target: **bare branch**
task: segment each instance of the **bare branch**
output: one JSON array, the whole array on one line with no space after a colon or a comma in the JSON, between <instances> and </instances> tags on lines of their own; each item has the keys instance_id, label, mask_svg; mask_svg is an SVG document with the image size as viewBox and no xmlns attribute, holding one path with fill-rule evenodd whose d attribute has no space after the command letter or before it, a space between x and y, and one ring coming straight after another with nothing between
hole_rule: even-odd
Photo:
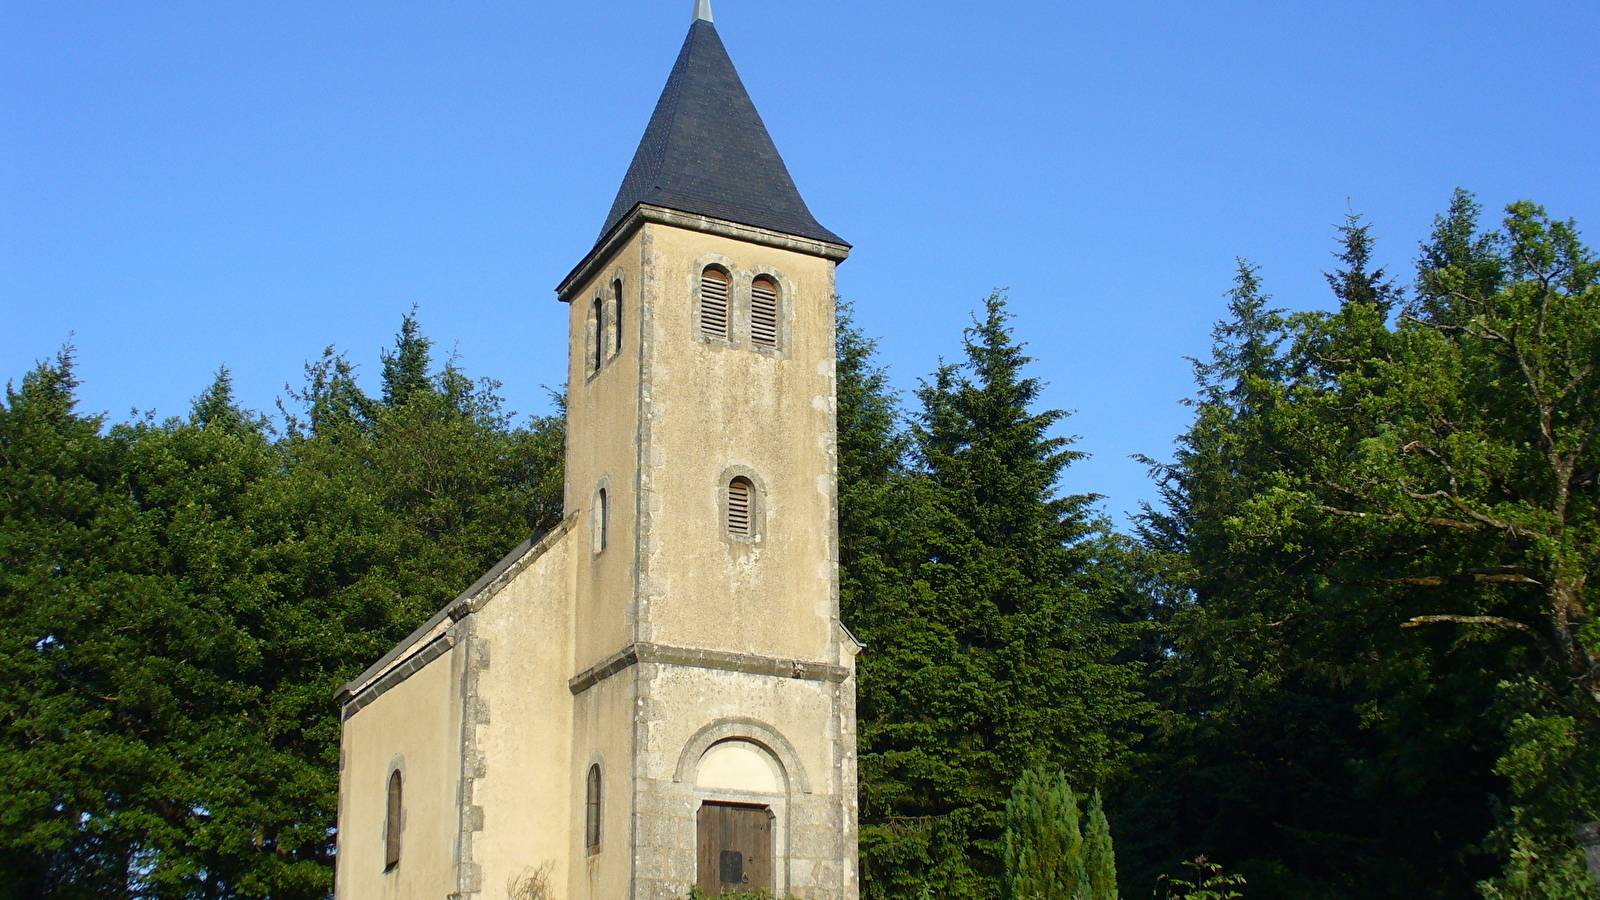
<instances>
[{"instance_id":1,"label":"bare branch","mask_svg":"<svg viewBox=\"0 0 1600 900\"><path fill-rule=\"evenodd\" d=\"M1415 516L1402 514L1361 512L1345 510L1321 504L1311 507L1319 511L1334 515L1359 519L1368 518L1380 521L1404 521L1450 528L1467 531L1482 531L1482 525L1469 522L1430 516Z\"/></svg>"},{"instance_id":2,"label":"bare branch","mask_svg":"<svg viewBox=\"0 0 1600 900\"><path fill-rule=\"evenodd\" d=\"M1495 616L1426 615L1414 617L1402 624L1401 628L1405 629L1433 624L1449 624L1480 625L1522 632L1537 643L1547 658L1553 662L1558 661L1548 640L1536 630L1524 623L1511 619Z\"/></svg>"},{"instance_id":3,"label":"bare branch","mask_svg":"<svg viewBox=\"0 0 1600 900\"><path fill-rule=\"evenodd\" d=\"M1472 571L1453 575L1375 579L1376 583L1395 585L1408 585L1436 587L1454 584L1477 583L1498 583L1521 584L1543 587L1543 583L1524 574L1514 572Z\"/></svg>"}]
</instances>

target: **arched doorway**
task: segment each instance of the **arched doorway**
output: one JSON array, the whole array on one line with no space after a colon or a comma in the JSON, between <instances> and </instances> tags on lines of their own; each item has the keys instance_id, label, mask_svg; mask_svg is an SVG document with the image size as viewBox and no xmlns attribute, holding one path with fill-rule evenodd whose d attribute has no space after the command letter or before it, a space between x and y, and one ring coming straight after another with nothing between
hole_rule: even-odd
<instances>
[{"instance_id":1,"label":"arched doorway","mask_svg":"<svg viewBox=\"0 0 1600 900\"><path fill-rule=\"evenodd\" d=\"M734 738L717 742L707 749L697 765L695 784L702 801L697 814L697 884L701 893L711 896L731 891L775 890L775 842L778 811L784 800L782 768L766 748L752 741Z\"/></svg>"}]
</instances>

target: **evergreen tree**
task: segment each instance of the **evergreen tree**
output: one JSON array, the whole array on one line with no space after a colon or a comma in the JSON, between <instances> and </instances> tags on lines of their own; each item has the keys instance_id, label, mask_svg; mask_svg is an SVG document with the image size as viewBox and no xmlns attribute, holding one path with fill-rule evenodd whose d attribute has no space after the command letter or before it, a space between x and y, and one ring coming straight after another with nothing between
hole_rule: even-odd
<instances>
[{"instance_id":1,"label":"evergreen tree","mask_svg":"<svg viewBox=\"0 0 1600 900\"><path fill-rule=\"evenodd\" d=\"M1004 897L1008 900L1099 900L1085 891L1085 845L1077 799L1063 774L1027 769L1013 789L1005 810L1004 855L1005 886Z\"/></svg>"},{"instance_id":2,"label":"evergreen tree","mask_svg":"<svg viewBox=\"0 0 1600 900\"><path fill-rule=\"evenodd\" d=\"M1004 873L1004 897L1008 900L1118 900L1113 844L1109 824L1096 789L1087 812L1081 810L1076 796L1062 773L1027 769L1016 784L1006 805L1003 847Z\"/></svg>"},{"instance_id":3,"label":"evergreen tree","mask_svg":"<svg viewBox=\"0 0 1600 900\"><path fill-rule=\"evenodd\" d=\"M414 309L403 318L401 330L397 335L395 348L382 354L383 401L387 406L403 405L413 394L427 392L433 386L429 375L432 342L422 334Z\"/></svg>"},{"instance_id":4,"label":"evergreen tree","mask_svg":"<svg viewBox=\"0 0 1600 900\"><path fill-rule=\"evenodd\" d=\"M895 590L904 573L910 524L910 481L907 462L910 441L902 426L898 397L890 385L887 370L875 363L876 341L866 337L853 321L850 304L839 303L836 330L836 369L840 597L842 618L852 627L873 633L895 620L880 601ZM863 659L861 665L873 666L871 659Z\"/></svg>"},{"instance_id":5,"label":"evergreen tree","mask_svg":"<svg viewBox=\"0 0 1600 900\"><path fill-rule=\"evenodd\" d=\"M332 693L531 532L553 525L561 514L561 416L513 427L488 383L473 385L452 363L419 384L407 372L428 371L427 342L408 316L385 383L389 404L370 402L355 383L352 366L332 352L308 369L304 421L291 420L287 438L275 439L262 416L238 408L226 368L196 400L189 418L116 425L75 413L70 352L33 371L0 407L0 783L0 897L324 897L331 886L339 726L327 702Z\"/></svg>"},{"instance_id":6,"label":"evergreen tree","mask_svg":"<svg viewBox=\"0 0 1600 900\"><path fill-rule=\"evenodd\" d=\"M964 337L965 363L943 367L917 393L923 407L914 424L914 482L903 532L912 543L899 580L885 595L859 598L856 614L870 648L861 676L864 888L871 897L912 896L928 891L959 897L995 897L1001 892L1003 810L1010 786L1030 765L1063 768L1074 779L1093 784L1114 775L1144 706L1136 691L1138 665L1116 658L1129 633L1114 617L1119 584L1106 572L1115 547L1091 512L1094 496L1059 494L1058 476L1079 454L1051 433L1065 413L1032 410L1043 385L1023 373L1029 359L1012 339L1004 299L996 293Z\"/></svg>"},{"instance_id":7,"label":"evergreen tree","mask_svg":"<svg viewBox=\"0 0 1600 900\"><path fill-rule=\"evenodd\" d=\"M25 375L19 388L9 383L0 413L0 651L0 787L0 897L107 896L121 889L131 848L111 826L114 813L96 787L103 775L114 778L128 759L124 743L100 733L97 727L109 717L101 700L75 690L92 651L80 642L76 622L83 617L79 569L105 557L111 545L105 472L112 466L111 448L100 438L101 418L76 413L74 354L70 347ZM76 758L74 777L62 778L57 760L68 753Z\"/></svg>"},{"instance_id":8,"label":"evergreen tree","mask_svg":"<svg viewBox=\"0 0 1600 900\"><path fill-rule=\"evenodd\" d=\"M1114 848L1109 821L1105 815L1100 790L1094 790L1087 812L1084 833L1084 877L1080 894L1089 900L1115 900L1119 898Z\"/></svg>"},{"instance_id":9,"label":"evergreen tree","mask_svg":"<svg viewBox=\"0 0 1600 900\"><path fill-rule=\"evenodd\" d=\"M1118 799L1124 820L1167 822L1166 853L1212 852L1239 863L1257 897L1456 897L1469 893L1495 861L1477 850L1493 823L1486 795L1504 797L1505 809L1491 849L1511 864L1504 879L1481 887L1531 897L1573 896L1556 888L1580 865L1570 826L1596 814L1593 743L1582 736L1594 708L1587 681L1593 644L1569 624L1585 603L1576 573L1595 566L1594 446L1597 340L1596 264L1570 223L1551 222L1533 205L1514 203L1500 232L1480 234L1470 196L1458 194L1421 257L1417 298L1409 304L1370 259L1371 238L1357 219L1341 229L1340 269L1329 276L1339 309L1280 319L1263 333L1253 285L1241 279L1212 361L1197 368L1203 382L1195 420L1165 476L1169 510L1147 516L1145 536L1180 589L1160 612L1169 643L1156 656L1166 713L1156 734L1162 766ZM1154 868L1143 837L1135 841L1145 875Z\"/></svg>"}]
</instances>

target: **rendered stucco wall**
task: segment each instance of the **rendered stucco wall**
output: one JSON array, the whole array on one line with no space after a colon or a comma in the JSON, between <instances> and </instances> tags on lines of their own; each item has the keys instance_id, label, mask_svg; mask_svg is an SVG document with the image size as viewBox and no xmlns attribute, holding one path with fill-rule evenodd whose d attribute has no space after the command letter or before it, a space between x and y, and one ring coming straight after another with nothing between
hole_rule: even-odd
<instances>
[{"instance_id":1,"label":"rendered stucco wall","mask_svg":"<svg viewBox=\"0 0 1600 900\"><path fill-rule=\"evenodd\" d=\"M767 805L775 812L775 874L778 894L842 900L856 896L853 652L841 649L835 566L834 301L833 262L816 256L659 223L646 223L574 298L571 321L575 362L569 395L572 498L588 498L586 482L607 476L615 487L617 462L603 473L596 461L626 445L635 453L636 547L629 562L634 594L620 599L608 578L616 544L599 558L576 557L579 608L578 671L629 649L614 637L619 601L640 661L580 690L574 720L573 777L593 758L632 753L633 899L664 900L683 896L696 881L696 813L703 800L720 799ZM624 271L633 318L623 355L635 354L634 409L600 376L580 381L590 314L579 306L609 283L613 271ZM788 776L779 795L732 796L696 785L698 758L712 738L747 740L767 747ZM697 321L699 274L712 263L732 274L728 339L705 339ZM781 290L778 348L755 348L748 334L751 281L759 275L775 279ZM756 482L759 532L753 541L730 540L725 527L725 485L733 474ZM595 874L573 881L573 900L622 895L609 859L585 861ZM608 796L620 796L613 765ZM610 621L592 621L583 611L598 612Z\"/></svg>"},{"instance_id":2,"label":"rendered stucco wall","mask_svg":"<svg viewBox=\"0 0 1600 900\"><path fill-rule=\"evenodd\" d=\"M569 533L506 584L472 616L483 667L477 672L475 705L480 715L468 760L471 803L481 809L481 830L472 837L472 862L477 868L484 897L503 898L514 881L543 867L558 896L564 898L573 842L577 840L569 814L573 774L569 756L573 701L566 684L572 665L571 567L570 555L587 551L578 534Z\"/></svg>"},{"instance_id":3,"label":"rendered stucco wall","mask_svg":"<svg viewBox=\"0 0 1600 900\"><path fill-rule=\"evenodd\" d=\"M339 900L437 900L456 890L454 859L458 819L456 796L460 773L460 677L463 662L457 652L446 652L346 720L341 753L339 856L336 891ZM402 860L393 870L385 871L384 826L388 777L397 765L403 774Z\"/></svg>"},{"instance_id":4,"label":"rendered stucco wall","mask_svg":"<svg viewBox=\"0 0 1600 900\"><path fill-rule=\"evenodd\" d=\"M648 538L641 548L641 616L648 624L648 640L662 644L724 650L761 656L839 662L832 631L836 617L834 528L834 264L815 256L659 224L644 225L652 260L647 285L653 353L648 372L649 441L643 459ZM699 273L713 263L731 270L731 337L726 343L703 338L696 319ZM780 289L780 346L776 351L754 348L748 334L750 283L757 274L776 278ZM761 535L744 543L727 537L723 509L724 493L730 474L745 474L756 483Z\"/></svg>"},{"instance_id":5,"label":"rendered stucco wall","mask_svg":"<svg viewBox=\"0 0 1600 900\"><path fill-rule=\"evenodd\" d=\"M568 511L581 511L581 518L573 533L575 658L578 670L587 667L635 640L633 548L636 540L637 468L639 429L639 289L642 242L636 234L569 303L568 435L566 461L566 502ZM622 348L593 372L588 357L592 337L589 333L592 301L597 295L609 304L612 281L623 280ZM609 497L606 551L593 553L595 491L604 484Z\"/></svg>"},{"instance_id":6,"label":"rendered stucco wall","mask_svg":"<svg viewBox=\"0 0 1600 900\"><path fill-rule=\"evenodd\" d=\"M667 900L684 896L696 879L696 812L707 799L756 803L775 812L775 893L824 900L853 900L857 893L854 728L854 651L837 620L835 477L833 262L818 256L674 225L646 221L571 294L566 505L570 517L538 546L513 556L423 628L448 629L454 649L390 687L377 665L350 689L361 707L346 723L339 897L501 898L522 874L546 866L555 900ZM408 770L408 822L425 815L434 862L412 864L410 829L402 877L382 875L382 785L395 752L416 756L438 790L416 808ZM700 780L699 761L723 739L759 747L782 777L778 791L741 791ZM698 274L711 262L732 272L731 333L726 341L703 339L696 320ZM752 348L748 336L750 281L761 274L781 286L778 348ZM756 482L759 533L753 541L730 539L725 530L725 486L732 473ZM613 280L623 281L621 346L593 369L592 299L600 295L614 328ZM591 854L583 839L585 773L598 762L604 775L602 847ZM606 548L594 546L595 492L603 486L609 498ZM374 873L360 865L354 853L376 853Z\"/></svg>"},{"instance_id":7,"label":"rendered stucco wall","mask_svg":"<svg viewBox=\"0 0 1600 900\"><path fill-rule=\"evenodd\" d=\"M571 768L575 775L567 815L573 824L572 857L574 861L568 897L572 900L608 900L631 897L629 886L636 862L631 849L635 832L634 810L633 731L635 698L633 678L612 677L574 698L575 724L572 740ZM589 854L582 840L585 792L582 776L593 762L601 765L603 774L602 835L599 853Z\"/></svg>"}]
</instances>

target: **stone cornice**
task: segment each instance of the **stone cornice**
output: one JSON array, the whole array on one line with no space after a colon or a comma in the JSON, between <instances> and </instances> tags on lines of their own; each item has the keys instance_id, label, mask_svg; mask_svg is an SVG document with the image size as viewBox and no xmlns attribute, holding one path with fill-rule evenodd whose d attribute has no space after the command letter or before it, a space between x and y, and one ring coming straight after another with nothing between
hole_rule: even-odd
<instances>
[{"instance_id":1,"label":"stone cornice","mask_svg":"<svg viewBox=\"0 0 1600 900\"><path fill-rule=\"evenodd\" d=\"M849 677L851 671L845 667L820 662L670 646L641 642L628 646L568 680L569 690L575 695L638 663L652 663L675 666L737 672L756 675L838 683Z\"/></svg>"},{"instance_id":2,"label":"stone cornice","mask_svg":"<svg viewBox=\"0 0 1600 900\"><path fill-rule=\"evenodd\" d=\"M849 256L849 246L815 240L720 219L640 203L608 233L561 282L556 289L559 300L570 303L574 291L592 278L596 271L606 265L616 251L645 223L663 224L806 254L841 262Z\"/></svg>"}]
</instances>

